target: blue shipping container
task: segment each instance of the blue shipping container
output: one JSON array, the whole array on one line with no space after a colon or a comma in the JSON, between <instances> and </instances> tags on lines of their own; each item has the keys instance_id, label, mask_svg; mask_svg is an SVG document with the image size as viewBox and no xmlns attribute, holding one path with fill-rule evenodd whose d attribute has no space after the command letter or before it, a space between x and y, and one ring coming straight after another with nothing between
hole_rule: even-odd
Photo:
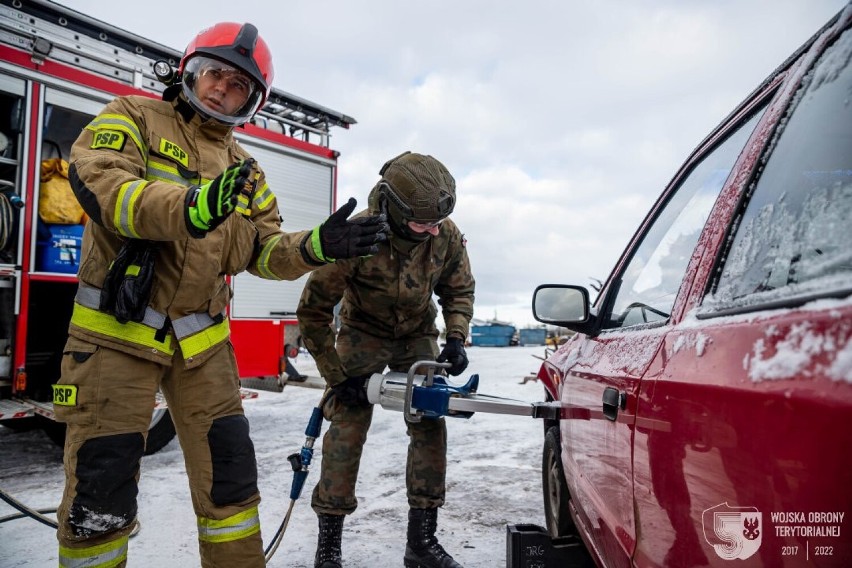
<instances>
[{"instance_id":1,"label":"blue shipping container","mask_svg":"<svg viewBox=\"0 0 852 568\"><path fill-rule=\"evenodd\" d=\"M471 346L509 346L512 338L516 330L514 326L494 324L492 325L472 326L471 333Z\"/></svg>"},{"instance_id":2,"label":"blue shipping container","mask_svg":"<svg viewBox=\"0 0 852 568\"><path fill-rule=\"evenodd\" d=\"M519 345L546 345L546 329L542 328L529 328L519 330Z\"/></svg>"}]
</instances>

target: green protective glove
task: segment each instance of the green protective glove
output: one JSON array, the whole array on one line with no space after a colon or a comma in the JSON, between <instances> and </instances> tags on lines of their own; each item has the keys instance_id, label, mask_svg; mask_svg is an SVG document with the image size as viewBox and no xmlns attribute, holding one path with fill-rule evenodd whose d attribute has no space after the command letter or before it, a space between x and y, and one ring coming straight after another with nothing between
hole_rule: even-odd
<instances>
[{"instance_id":1,"label":"green protective glove","mask_svg":"<svg viewBox=\"0 0 852 568\"><path fill-rule=\"evenodd\" d=\"M248 181L254 162L252 158L230 165L217 177L211 181L201 185L190 187L186 200L186 222L191 233L197 237L215 229L235 210L238 196Z\"/></svg>"}]
</instances>

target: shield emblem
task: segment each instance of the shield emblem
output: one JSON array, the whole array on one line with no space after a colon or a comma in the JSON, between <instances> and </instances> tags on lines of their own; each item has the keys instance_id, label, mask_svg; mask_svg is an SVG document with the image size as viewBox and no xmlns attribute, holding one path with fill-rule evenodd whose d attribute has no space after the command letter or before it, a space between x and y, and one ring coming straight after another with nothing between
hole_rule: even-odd
<instances>
[{"instance_id":1,"label":"shield emblem","mask_svg":"<svg viewBox=\"0 0 852 568\"><path fill-rule=\"evenodd\" d=\"M711 545L718 556L723 559L728 560L738 559L743 560L753 555L759 548L762 541L762 513L754 507L740 507L732 506L725 502L705 510L702 517L703 529L705 540Z\"/></svg>"}]
</instances>

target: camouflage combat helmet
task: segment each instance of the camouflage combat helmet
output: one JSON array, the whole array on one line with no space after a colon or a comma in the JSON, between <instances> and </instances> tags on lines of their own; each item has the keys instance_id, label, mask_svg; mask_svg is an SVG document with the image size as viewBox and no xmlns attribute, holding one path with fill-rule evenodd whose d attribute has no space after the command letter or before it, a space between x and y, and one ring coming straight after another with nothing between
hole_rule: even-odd
<instances>
[{"instance_id":1,"label":"camouflage combat helmet","mask_svg":"<svg viewBox=\"0 0 852 568\"><path fill-rule=\"evenodd\" d=\"M385 163L379 172L382 177L378 185L379 199L387 208L388 216L392 226L405 227L408 221L423 223L434 223L442 220L452 213L455 203L455 180L443 164L431 156L414 153L407 151Z\"/></svg>"}]
</instances>

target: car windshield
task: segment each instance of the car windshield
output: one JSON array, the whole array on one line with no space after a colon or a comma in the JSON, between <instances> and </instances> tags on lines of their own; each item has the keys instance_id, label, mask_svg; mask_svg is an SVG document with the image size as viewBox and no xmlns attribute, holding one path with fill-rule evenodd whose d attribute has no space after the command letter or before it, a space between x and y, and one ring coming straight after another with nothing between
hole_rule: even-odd
<instances>
[{"instance_id":1,"label":"car windshield","mask_svg":"<svg viewBox=\"0 0 852 568\"><path fill-rule=\"evenodd\" d=\"M764 170L753 188L722 273L712 302L752 301L757 303L828 291L852 289L852 140L852 30L847 30L824 54L809 74L791 106L792 111L773 146Z\"/></svg>"}]
</instances>

